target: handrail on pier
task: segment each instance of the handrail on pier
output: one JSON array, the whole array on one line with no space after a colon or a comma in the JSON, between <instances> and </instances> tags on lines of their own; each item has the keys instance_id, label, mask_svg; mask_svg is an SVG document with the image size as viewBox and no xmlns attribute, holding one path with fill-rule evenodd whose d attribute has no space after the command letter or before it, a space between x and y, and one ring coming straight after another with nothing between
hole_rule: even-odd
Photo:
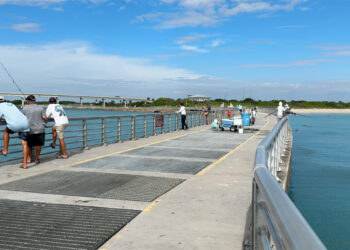
<instances>
[{"instance_id":1,"label":"handrail on pier","mask_svg":"<svg viewBox=\"0 0 350 250\"><path fill-rule=\"evenodd\" d=\"M65 140L68 151L84 150L92 147L104 145L142 138L155 135L172 132L180 129L181 121L178 114L172 113L143 113L145 114L104 116L84 117L73 117L69 118L69 125L65 131ZM21 143L17 135L11 135L8 155L5 157L0 157L0 165L7 164L11 162L17 162L21 160L22 156L22 150ZM206 124L206 116L201 112L187 112L187 123L190 128L200 126ZM41 155L52 155L58 152L59 147L53 149L49 146L52 139L51 125L47 124L45 146L43 148ZM211 121L215 118L220 119L224 117L225 111L215 111L210 114ZM0 121L0 143L3 139L2 133L5 127L6 123Z\"/></svg>"},{"instance_id":2,"label":"handrail on pier","mask_svg":"<svg viewBox=\"0 0 350 250\"><path fill-rule=\"evenodd\" d=\"M260 143L256 152L252 202L253 206L253 250L270 249L285 250L283 249L309 250L313 249L318 250L326 249L323 244L285 192L280 186L278 182L279 180L277 174L281 160L281 156L286 146L289 136L289 131L288 117L284 117L264 140Z\"/></svg>"}]
</instances>

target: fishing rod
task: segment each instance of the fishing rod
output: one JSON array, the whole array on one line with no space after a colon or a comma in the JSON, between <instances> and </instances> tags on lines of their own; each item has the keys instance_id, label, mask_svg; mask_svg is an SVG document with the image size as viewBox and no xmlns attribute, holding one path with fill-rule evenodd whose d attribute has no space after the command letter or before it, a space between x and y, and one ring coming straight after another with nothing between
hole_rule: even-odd
<instances>
[{"instance_id":1,"label":"fishing rod","mask_svg":"<svg viewBox=\"0 0 350 250\"><path fill-rule=\"evenodd\" d=\"M298 114L294 112L290 111L288 111L287 114L297 115L301 116L305 116L306 118L306 115Z\"/></svg>"},{"instance_id":2,"label":"fishing rod","mask_svg":"<svg viewBox=\"0 0 350 250\"><path fill-rule=\"evenodd\" d=\"M267 117L271 115L275 115L273 113L277 112L275 111L272 112L265 116L266 117Z\"/></svg>"},{"instance_id":3,"label":"fishing rod","mask_svg":"<svg viewBox=\"0 0 350 250\"><path fill-rule=\"evenodd\" d=\"M25 95L21 89L12 76L7 69L3 64L1 61L0 64L1 65L3 69L7 74L10 78L15 86L16 86L18 90L23 96L24 98L25 96Z\"/></svg>"}]
</instances>

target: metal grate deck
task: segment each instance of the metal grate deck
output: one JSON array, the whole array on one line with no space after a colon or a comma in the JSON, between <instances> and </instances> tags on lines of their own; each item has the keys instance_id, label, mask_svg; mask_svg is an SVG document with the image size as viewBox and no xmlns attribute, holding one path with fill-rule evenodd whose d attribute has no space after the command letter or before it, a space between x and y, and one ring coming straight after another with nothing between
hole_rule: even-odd
<instances>
[{"instance_id":1,"label":"metal grate deck","mask_svg":"<svg viewBox=\"0 0 350 250\"><path fill-rule=\"evenodd\" d=\"M160 156L179 157L194 158L215 159L219 158L226 154L230 150L227 150L227 152L207 150L185 149L171 148L149 147L145 147L141 148L126 152L120 155L137 155Z\"/></svg>"},{"instance_id":2,"label":"metal grate deck","mask_svg":"<svg viewBox=\"0 0 350 250\"><path fill-rule=\"evenodd\" d=\"M143 176L119 174L115 174L92 172L53 171L51 172L0 185L0 189L7 190L28 192L76 196L102 198L150 202L179 184L185 180L181 179Z\"/></svg>"},{"instance_id":3,"label":"metal grate deck","mask_svg":"<svg viewBox=\"0 0 350 250\"><path fill-rule=\"evenodd\" d=\"M141 212L137 210L118 209L71 205L51 204L35 202L30 202L7 200L0 200L0 249L68 249L96 249L103 244L137 215Z\"/></svg>"},{"instance_id":4,"label":"metal grate deck","mask_svg":"<svg viewBox=\"0 0 350 250\"><path fill-rule=\"evenodd\" d=\"M211 164L213 162L207 161L181 160L173 159L154 159L142 157L133 157L117 155L95 160L90 162L83 163L75 166L76 167L86 168L111 169L141 171L159 172L166 173L194 174L198 172L205 167Z\"/></svg>"}]
</instances>

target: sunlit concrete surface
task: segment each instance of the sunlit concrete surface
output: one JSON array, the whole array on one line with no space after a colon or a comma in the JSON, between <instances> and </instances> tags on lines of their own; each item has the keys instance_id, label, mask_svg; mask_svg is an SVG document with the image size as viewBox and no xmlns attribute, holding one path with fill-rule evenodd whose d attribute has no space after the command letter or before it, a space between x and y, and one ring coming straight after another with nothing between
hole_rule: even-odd
<instances>
[{"instance_id":1,"label":"sunlit concrete surface","mask_svg":"<svg viewBox=\"0 0 350 250\"><path fill-rule=\"evenodd\" d=\"M32 165L26 170L20 169L18 164L0 167L0 200L21 201L18 203L14 202L13 207L24 202L29 206L36 203L76 206L75 212L79 213L79 207L96 207L114 209L122 214L122 209L135 211L134 215L141 212L120 231L120 225L114 227L114 236L103 245L102 249L241 249L246 227L246 219L251 199L252 171L256 147L276 123L276 119L259 113L256 125L242 134L225 131L214 131L207 126L120 143L94 148L81 153L71 154L68 160L48 158L38 165ZM96 241L91 243L91 246L102 245ZM30 245L30 241L20 243L25 246ZM58 211L67 207L57 206ZM71 227L80 227L78 222ZM14 244L20 240L14 237ZM81 242L75 238L73 242ZM71 247L85 247L75 245ZM40 209L35 212L40 213Z\"/></svg>"}]
</instances>

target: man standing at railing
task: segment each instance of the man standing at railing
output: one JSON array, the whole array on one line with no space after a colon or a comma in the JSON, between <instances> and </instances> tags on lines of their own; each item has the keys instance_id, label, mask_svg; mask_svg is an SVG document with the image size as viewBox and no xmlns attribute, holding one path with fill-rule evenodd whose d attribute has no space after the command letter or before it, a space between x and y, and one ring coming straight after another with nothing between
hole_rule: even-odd
<instances>
[{"instance_id":1,"label":"man standing at railing","mask_svg":"<svg viewBox=\"0 0 350 250\"><path fill-rule=\"evenodd\" d=\"M279 122L282 118L284 113L284 108L282 102L279 102L279 106L277 108L277 118Z\"/></svg>"},{"instance_id":2,"label":"man standing at railing","mask_svg":"<svg viewBox=\"0 0 350 250\"><path fill-rule=\"evenodd\" d=\"M66 145L64 139L64 129L67 127L68 123L68 119L65 112L63 108L60 104L57 104L57 101L55 97L51 97L49 100L49 104L47 108L46 113L47 118L53 118L55 122L55 126L52 127L53 141L54 142L49 145L53 148L57 147L56 146L56 142L57 136L58 136L60 144L61 153L57 158L63 159L67 159L68 157L66 150Z\"/></svg>"},{"instance_id":3,"label":"man standing at railing","mask_svg":"<svg viewBox=\"0 0 350 250\"><path fill-rule=\"evenodd\" d=\"M22 140L23 152L24 157L22 167L26 166L27 160L27 139L26 135L29 131L29 124L27 119L15 105L11 103L6 102L4 97L0 96L0 119L6 121L6 127L3 133L3 137L4 149L0 151L3 156L7 156L8 152L9 141L10 139L9 134L12 134L19 131L19 138Z\"/></svg>"},{"instance_id":4,"label":"man standing at railing","mask_svg":"<svg viewBox=\"0 0 350 250\"><path fill-rule=\"evenodd\" d=\"M178 112L177 113L181 114L181 119L182 129L188 129L188 127L186 123L186 110L184 105L182 104L184 103L180 103L180 108Z\"/></svg>"},{"instance_id":5,"label":"man standing at railing","mask_svg":"<svg viewBox=\"0 0 350 250\"><path fill-rule=\"evenodd\" d=\"M30 130L28 138L28 162L32 161L31 160L31 156L32 148L35 147L36 149L34 162L37 164L41 163L39 158L41 151L41 149L45 142L45 123L46 117L45 112L42 106L36 104L36 100L33 95L29 95L26 99L27 103L24 107L22 112L27 118L30 126Z\"/></svg>"}]
</instances>

